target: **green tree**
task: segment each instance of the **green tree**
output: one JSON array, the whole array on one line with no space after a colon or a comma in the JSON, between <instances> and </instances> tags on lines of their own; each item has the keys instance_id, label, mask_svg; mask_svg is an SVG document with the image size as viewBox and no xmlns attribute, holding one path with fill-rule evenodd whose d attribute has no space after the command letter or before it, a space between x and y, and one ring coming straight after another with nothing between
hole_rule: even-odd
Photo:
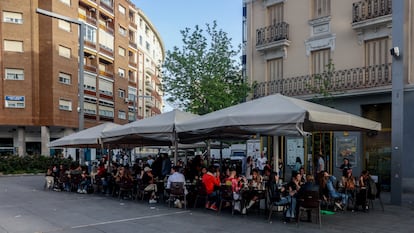
<instances>
[{"instance_id":1,"label":"green tree","mask_svg":"<svg viewBox=\"0 0 414 233\"><path fill-rule=\"evenodd\" d=\"M234 49L231 43L231 38L228 38L227 33L217 28L217 24L215 20L212 25L206 23L206 32L197 25L193 29L187 28L181 31L183 46L181 49L175 46L172 51L167 51L166 58L163 68L163 89L168 97L167 101L173 106L180 109L201 115L243 102L248 94L250 90L241 73L240 62L237 57L240 53L240 48Z\"/></svg>"}]
</instances>

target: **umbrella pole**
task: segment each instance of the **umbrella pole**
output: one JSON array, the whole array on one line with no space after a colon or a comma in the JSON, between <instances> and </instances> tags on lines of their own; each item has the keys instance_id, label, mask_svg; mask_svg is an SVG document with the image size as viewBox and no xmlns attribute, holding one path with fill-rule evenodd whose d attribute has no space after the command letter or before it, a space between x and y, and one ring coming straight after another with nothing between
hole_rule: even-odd
<instances>
[{"instance_id":1,"label":"umbrella pole","mask_svg":"<svg viewBox=\"0 0 414 233\"><path fill-rule=\"evenodd\" d=\"M178 149L177 133L175 131L174 133L174 165L177 165Z\"/></svg>"},{"instance_id":2,"label":"umbrella pole","mask_svg":"<svg viewBox=\"0 0 414 233\"><path fill-rule=\"evenodd\" d=\"M279 165L278 167L279 161L279 140L278 136L274 136L273 139L273 171L274 171L279 174Z\"/></svg>"},{"instance_id":3,"label":"umbrella pole","mask_svg":"<svg viewBox=\"0 0 414 233\"><path fill-rule=\"evenodd\" d=\"M222 164L223 154L223 150L222 152L223 148L223 143L224 142L220 141L220 164L219 162L220 166L220 171L222 168Z\"/></svg>"}]
</instances>

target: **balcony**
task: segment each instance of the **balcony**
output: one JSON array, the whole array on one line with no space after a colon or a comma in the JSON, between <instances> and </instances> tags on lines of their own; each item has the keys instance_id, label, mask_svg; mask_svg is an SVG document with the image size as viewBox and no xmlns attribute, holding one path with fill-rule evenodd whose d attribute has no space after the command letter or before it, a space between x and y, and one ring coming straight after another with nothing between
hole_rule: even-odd
<instances>
[{"instance_id":1,"label":"balcony","mask_svg":"<svg viewBox=\"0 0 414 233\"><path fill-rule=\"evenodd\" d=\"M153 107L153 105L152 100L145 100L145 106L149 108Z\"/></svg>"},{"instance_id":2,"label":"balcony","mask_svg":"<svg viewBox=\"0 0 414 233\"><path fill-rule=\"evenodd\" d=\"M129 41L129 46L135 49L139 49L137 47L137 44L134 42L130 40Z\"/></svg>"},{"instance_id":3,"label":"balcony","mask_svg":"<svg viewBox=\"0 0 414 233\"><path fill-rule=\"evenodd\" d=\"M84 41L84 45L85 47L89 47L95 49L96 49L96 43L87 39L86 37Z\"/></svg>"},{"instance_id":4,"label":"balcony","mask_svg":"<svg viewBox=\"0 0 414 233\"><path fill-rule=\"evenodd\" d=\"M113 79L114 77L114 75L112 71L108 70L105 71L101 70L99 71L99 75L100 75Z\"/></svg>"},{"instance_id":5,"label":"balcony","mask_svg":"<svg viewBox=\"0 0 414 233\"><path fill-rule=\"evenodd\" d=\"M113 50L110 48L104 45L100 44L99 45L100 50L98 51L108 56L113 57Z\"/></svg>"},{"instance_id":6,"label":"balcony","mask_svg":"<svg viewBox=\"0 0 414 233\"><path fill-rule=\"evenodd\" d=\"M96 27L97 22L96 18L93 17L88 15L87 17L86 15L86 22L92 25L95 25Z\"/></svg>"},{"instance_id":7,"label":"balcony","mask_svg":"<svg viewBox=\"0 0 414 233\"><path fill-rule=\"evenodd\" d=\"M135 68L137 67L137 62L131 59L129 61L129 65Z\"/></svg>"},{"instance_id":8,"label":"balcony","mask_svg":"<svg viewBox=\"0 0 414 233\"><path fill-rule=\"evenodd\" d=\"M107 11L113 14L114 13L113 6L109 4L109 2L107 3L103 1L100 1L100 6Z\"/></svg>"},{"instance_id":9,"label":"balcony","mask_svg":"<svg viewBox=\"0 0 414 233\"><path fill-rule=\"evenodd\" d=\"M84 70L87 71L91 72L96 73L97 67L95 65L85 64L84 66Z\"/></svg>"},{"instance_id":10,"label":"balcony","mask_svg":"<svg viewBox=\"0 0 414 233\"><path fill-rule=\"evenodd\" d=\"M150 92L153 91L153 85L152 87L151 82L147 81L146 80L145 85L146 90Z\"/></svg>"},{"instance_id":11,"label":"balcony","mask_svg":"<svg viewBox=\"0 0 414 233\"><path fill-rule=\"evenodd\" d=\"M355 68L335 71L329 75L325 73L317 75L310 75L287 78L279 80L257 83L254 88L254 98L257 98L278 93L289 96L314 95L319 93L318 90L323 87L325 91L334 94L344 94L345 92L362 93L380 88L381 92L385 87L390 88L392 83L391 72L391 64L383 64L374 66Z\"/></svg>"},{"instance_id":12,"label":"balcony","mask_svg":"<svg viewBox=\"0 0 414 233\"><path fill-rule=\"evenodd\" d=\"M364 0L357 2L353 3L352 8L353 15L352 20L352 25L354 29L357 29L363 27L374 25L382 24L387 22L391 22L392 8L392 0Z\"/></svg>"},{"instance_id":13,"label":"balcony","mask_svg":"<svg viewBox=\"0 0 414 233\"><path fill-rule=\"evenodd\" d=\"M257 29L256 32L256 49L260 51L269 49L273 49L290 45L290 41L288 41L289 37L288 38L289 30L289 26L290 25L285 22L281 22L273 25L262 28Z\"/></svg>"}]
</instances>

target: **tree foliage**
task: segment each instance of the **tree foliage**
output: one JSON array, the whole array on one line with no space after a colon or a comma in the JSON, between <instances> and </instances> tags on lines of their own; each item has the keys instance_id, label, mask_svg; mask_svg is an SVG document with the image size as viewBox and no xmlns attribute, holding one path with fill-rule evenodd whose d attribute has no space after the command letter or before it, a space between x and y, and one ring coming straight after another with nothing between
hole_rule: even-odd
<instances>
[{"instance_id":1,"label":"tree foliage","mask_svg":"<svg viewBox=\"0 0 414 233\"><path fill-rule=\"evenodd\" d=\"M163 90L168 95L167 101L173 106L180 109L201 115L240 103L244 100L250 89L243 78L241 73L240 62L235 59L240 52L240 48L234 49L231 43L231 39L227 37L227 33L217 28L217 24L215 20L212 25L206 23L206 29L205 31L196 25L194 29L187 28L181 31L183 46L181 49L175 46L172 51L167 51L166 58L163 68Z\"/></svg>"}]
</instances>

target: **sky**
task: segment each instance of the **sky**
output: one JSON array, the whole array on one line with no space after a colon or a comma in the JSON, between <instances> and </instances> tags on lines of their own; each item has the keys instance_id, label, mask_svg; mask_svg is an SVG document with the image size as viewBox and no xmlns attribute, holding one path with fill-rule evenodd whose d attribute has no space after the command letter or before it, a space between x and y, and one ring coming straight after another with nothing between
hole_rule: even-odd
<instances>
[{"instance_id":1,"label":"sky","mask_svg":"<svg viewBox=\"0 0 414 233\"><path fill-rule=\"evenodd\" d=\"M180 32L186 28L194 29L196 25L205 30L207 23L211 25L215 19L217 23L218 29L221 29L228 34L228 38L231 38L235 49L242 41L242 0L131 0L135 5L142 10L155 27L160 35L165 47L165 51L172 50L174 46L182 48L182 36ZM164 112L173 109L165 101Z\"/></svg>"}]
</instances>

